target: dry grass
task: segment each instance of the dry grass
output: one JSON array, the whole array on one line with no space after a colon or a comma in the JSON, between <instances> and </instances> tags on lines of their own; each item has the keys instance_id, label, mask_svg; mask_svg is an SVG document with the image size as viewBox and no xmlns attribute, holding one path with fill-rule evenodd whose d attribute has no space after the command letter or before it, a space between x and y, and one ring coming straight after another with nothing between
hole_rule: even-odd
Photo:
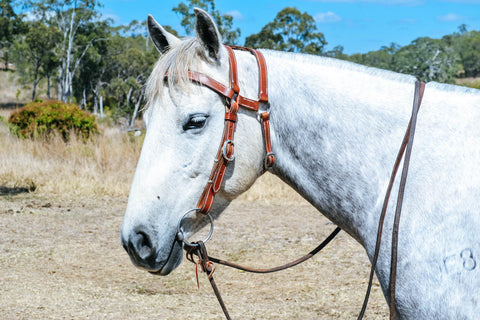
<instances>
[{"instance_id":1,"label":"dry grass","mask_svg":"<svg viewBox=\"0 0 480 320\"><path fill-rule=\"evenodd\" d=\"M475 78L469 77L471 78L460 78L456 79L456 84L459 85L468 87L476 89L480 89L480 78Z\"/></svg>"},{"instance_id":2,"label":"dry grass","mask_svg":"<svg viewBox=\"0 0 480 320\"><path fill-rule=\"evenodd\" d=\"M66 144L60 137L49 141L24 139L20 139L10 133L6 123L0 123L0 139L2 143L0 147L0 186L11 188L25 188L36 187L36 194L41 195L110 196L128 196L128 192L141 148L143 137L135 137L131 134L105 125L100 125L101 134L90 141L84 142L74 139ZM272 175L266 174L245 194L240 199L252 201L262 201L268 203L273 199L281 199L284 204L298 201L302 198L292 191L288 186ZM0 110L0 115L6 119L12 111L6 110Z\"/></svg>"},{"instance_id":3,"label":"dry grass","mask_svg":"<svg viewBox=\"0 0 480 320\"><path fill-rule=\"evenodd\" d=\"M102 133L90 141L86 142L73 139L66 144L60 137L55 138L48 142L41 139L36 140L20 139L10 133L7 126L4 122L0 127L0 139L2 143L0 147L0 186L12 188L36 186L36 194L42 195L63 194L87 196L91 195L126 196L128 191L142 144L142 137L135 137L118 129L105 126L101 128Z\"/></svg>"}]
</instances>

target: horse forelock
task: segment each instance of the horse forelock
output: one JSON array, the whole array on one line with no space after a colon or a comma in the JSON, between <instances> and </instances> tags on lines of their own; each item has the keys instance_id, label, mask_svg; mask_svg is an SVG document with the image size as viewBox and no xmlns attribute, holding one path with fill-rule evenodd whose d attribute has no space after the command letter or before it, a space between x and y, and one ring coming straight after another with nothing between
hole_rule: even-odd
<instances>
[{"instance_id":1,"label":"horse forelock","mask_svg":"<svg viewBox=\"0 0 480 320\"><path fill-rule=\"evenodd\" d=\"M191 81L189 80L188 73L189 70L194 70L199 64L201 59L207 59L204 53L205 51L197 38L188 38L183 41L177 46L174 47L169 50L157 61L149 78L146 84L146 89L147 103L145 109L147 109L158 99L162 99L164 87L171 87L176 86L184 90L189 90ZM170 75L166 79L164 74Z\"/></svg>"}]
</instances>

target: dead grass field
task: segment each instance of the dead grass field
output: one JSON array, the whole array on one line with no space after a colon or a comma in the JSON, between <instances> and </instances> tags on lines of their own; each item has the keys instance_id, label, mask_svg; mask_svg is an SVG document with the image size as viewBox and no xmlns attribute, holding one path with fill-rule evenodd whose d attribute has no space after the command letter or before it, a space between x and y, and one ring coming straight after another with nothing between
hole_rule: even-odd
<instances>
[{"instance_id":1,"label":"dead grass field","mask_svg":"<svg viewBox=\"0 0 480 320\"><path fill-rule=\"evenodd\" d=\"M107 126L102 135L88 145L77 142L67 145L60 141L50 143L19 140L9 134L5 124L0 122L0 186L11 188L33 184L37 187L34 193L0 196L0 319L222 319L223 315L207 281L201 274L200 289L196 288L194 266L186 261L168 277L158 277L134 268L120 244L119 231L126 205L128 190L142 142ZM267 275L254 275L218 266L214 276L234 319L353 319L358 315L365 292L370 265L362 248L345 233L341 233L324 251L310 261L289 270ZM272 266L298 257L314 248L334 227L313 208L273 176L266 175L245 195L233 202L217 222L213 238L208 244L210 254L254 266ZM375 283L366 319L386 319L388 310L379 287ZM1 111L0 115L6 117L6 111Z\"/></svg>"},{"instance_id":2,"label":"dead grass field","mask_svg":"<svg viewBox=\"0 0 480 320\"><path fill-rule=\"evenodd\" d=\"M35 187L37 194L47 195L56 194L66 194L78 196L100 195L117 196L127 196L131 180L142 144L142 137L134 137L133 135L121 132L118 128L100 125L102 133L93 140L85 143L74 139L67 144L59 137L48 142L41 139L37 140L24 139L20 140L15 136L10 134L6 122L0 126L0 185L9 188ZM3 110L0 115L7 119L11 111Z\"/></svg>"}]
</instances>

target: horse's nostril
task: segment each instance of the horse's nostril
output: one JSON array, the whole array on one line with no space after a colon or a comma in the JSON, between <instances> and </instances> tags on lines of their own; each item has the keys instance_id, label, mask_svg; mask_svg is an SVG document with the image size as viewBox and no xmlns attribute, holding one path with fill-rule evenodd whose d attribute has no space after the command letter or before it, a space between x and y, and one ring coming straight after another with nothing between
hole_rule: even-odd
<instances>
[{"instance_id":1,"label":"horse's nostril","mask_svg":"<svg viewBox=\"0 0 480 320\"><path fill-rule=\"evenodd\" d=\"M146 233L139 231L133 237L131 242L136 253L138 257L142 260L146 260L153 255L155 250L154 249L150 238Z\"/></svg>"},{"instance_id":2,"label":"horse's nostril","mask_svg":"<svg viewBox=\"0 0 480 320\"><path fill-rule=\"evenodd\" d=\"M122 238L122 244L123 246L130 256L133 262L138 265L146 268L150 268L155 264L155 260L156 250L153 245L152 239L148 234L143 231L136 231L130 235L127 239Z\"/></svg>"}]
</instances>

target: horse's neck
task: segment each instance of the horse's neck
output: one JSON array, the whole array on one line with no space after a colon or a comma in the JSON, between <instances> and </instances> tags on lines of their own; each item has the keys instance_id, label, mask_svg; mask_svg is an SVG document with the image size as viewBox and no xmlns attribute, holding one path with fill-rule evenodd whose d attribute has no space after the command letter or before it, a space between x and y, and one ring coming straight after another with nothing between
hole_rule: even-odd
<instances>
[{"instance_id":1,"label":"horse's neck","mask_svg":"<svg viewBox=\"0 0 480 320\"><path fill-rule=\"evenodd\" d=\"M415 79L380 71L372 71L359 66L329 59L290 56L286 58L274 54L268 60L270 85L271 120L273 135L273 148L277 156L276 168L272 171L282 178L325 215L365 245L373 242L384 195L396 155L407 126L412 104Z\"/></svg>"}]
</instances>

